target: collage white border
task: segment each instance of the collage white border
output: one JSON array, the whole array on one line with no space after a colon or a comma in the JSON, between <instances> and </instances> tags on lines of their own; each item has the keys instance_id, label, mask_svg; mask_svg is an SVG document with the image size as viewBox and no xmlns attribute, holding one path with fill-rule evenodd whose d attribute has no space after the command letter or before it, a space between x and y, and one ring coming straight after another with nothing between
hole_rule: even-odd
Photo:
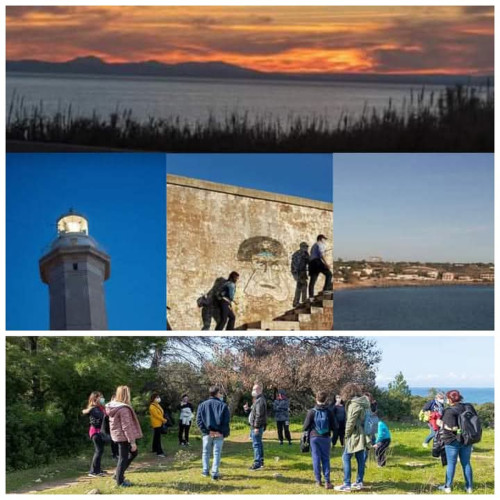
<instances>
[{"instance_id":1,"label":"collage white border","mask_svg":"<svg viewBox=\"0 0 500 500\"><path fill-rule=\"evenodd\" d=\"M2 370L2 382L0 390L0 405L2 409L0 417L2 443L6 443L5 434L5 336L46 335L41 331L17 331L5 332L5 289L6 263L5 256L6 232L4 223L6 219L5 150L5 134L0 134L0 142L3 154L0 163L1 167L0 190L0 220L4 229L0 232L0 250L2 258L0 277L0 319L1 330L0 363ZM193 1L179 0L175 1L147 0L147 6L217 6L235 6L239 5L258 6L380 6L402 6L405 2L397 1L352 0L336 2L329 0L308 2L304 0L288 1L251 0L241 1L228 0L210 1L203 0ZM65 6L69 5L88 6L127 6L142 5L136 0L109 0L105 1L91 0L80 0L74 4L68 0L54 1L33 0L29 1L9 0L2 0L2 8L0 12L1 25L5 28L5 6ZM344 332L333 332L337 336L353 335L374 337L381 336L417 336L421 337L446 336L481 336L494 337L499 324L496 320L494 332L462 332L428 331L423 332L403 331L380 332L368 331ZM0 98L0 123L6 123L5 60L5 35L0 40L0 52L2 60L1 75L2 92ZM410 5L427 6L466 6L476 4L472 0L438 1L413 0ZM162 331L114 331L106 333L113 336L162 335L166 333ZM5 450L0 455L0 491L5 493ZM66 336L79 336L96 335L95 330L86 332L58 332L57 335ZM204 332L176 331L175 336L201 336ZM498 68L500 45L497 35L495 42L495 68ZM498 231L495 231L495 262L499 261ZM495 319L499 318L500 299L496 293L495 302ZM495 341L495 360L500 362L500 343ZM262 499L272 499L278 495L249 495L252 497ZM495 150L498 150L500 134L497 127L495 135ZM499 443L496 438L495 447L495 463L498 464ZM82 498L86 495L62 495L58 497L73 499ZM495 389L499 387L499 370L495 368ZM499 484L500 470L495 467L495 485ZM499 220L500 210L497 202L495 208L495 220ZM499 193L499 175L495 179L495 194ZM193 495L198 498L213 498L220 495L204 495ZM272 332L276 336L288 336L291 332ZM494 5L494 1L477 2L476 5ZM331 497L329 494L310 496L314 499ZM186 498L186 495L167 495L173 499ZM164 498L166 495L150 495L144 498ZM418 498L435 498L435 495L418 495ZM498 16L495 18L495 33L498 33ZM495 124L498 124L498 106L495 110ZM495 403L499 404L500 398L495 390ZM394 498L399 495L383 495L378 497ZM22 498L32 498L32 495L17 495ZM124 498L132 498L137 495L120 495ZM361 496L366 498L367 494L355 493L356 496ZM495 423L497 428L500 417L496 417ZM110 495L103 495L108 498L116 498ZM313 332L321 335L326 332Z\"/></svg>"}]
</instances>

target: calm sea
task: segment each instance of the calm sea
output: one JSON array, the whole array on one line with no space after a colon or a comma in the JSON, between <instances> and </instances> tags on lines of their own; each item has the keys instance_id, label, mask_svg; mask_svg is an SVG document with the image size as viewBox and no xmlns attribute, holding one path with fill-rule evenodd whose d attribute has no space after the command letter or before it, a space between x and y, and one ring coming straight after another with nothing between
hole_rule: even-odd
<instances>
[{"instance_id":1,"label":"calm sea","mask_svg":"<svg viewBox=\"0 0 500 500\"><path fill-rule=\"evenodd\" d=\"M7 104L12 100L13 93L24 98L24 103L28 108L43 103L43 111L50 115L71 105L73 116L90 115L95 111L102 117L106 117L117 109L131 109L136 119L144 120L150 117L178 117L191 124L197 121L206 121L210 114L221 120L234 111L248 114L249 118L278 118L283 122L292 117L327 117L334 126L345 111L353 116L361 115L364 107L382 109L392 100L392 105L399 109L405 99L409 105L412 89L415 99L422 86L416 85L399 84L296 82L188 78L184 79L133 77L106 77L90 75L40 75L10 72L7 76ZM428 98L432 91L439 92L443 86L426 86Z\"/></svg>"},{"instance_id":2,"label":"calm sea","mask_svg":"<svg viewBox=\"0 0 500 500\"><path fill-rule=\"evenodd\" d=\"M445 392L454 389L458 390L464 397L464 401L472 403L481 404L490 402L494 402L494 388L471 388L449 387L439 388L439 389ZM418 387L410 387L412 395L427 397L429 392L430 388Z\"/></svg>"},{"instance_id":3,"label":"calm sea","mask_svg":"<svg viewBox=\"0 0 500 500\"><path fill-rule=\"evenodd\" d=\"M334 312L335 330L494 330L494 286L437 286L433 287L380 288L341 290L335 292Z\"/></svg>"}]
</instances>

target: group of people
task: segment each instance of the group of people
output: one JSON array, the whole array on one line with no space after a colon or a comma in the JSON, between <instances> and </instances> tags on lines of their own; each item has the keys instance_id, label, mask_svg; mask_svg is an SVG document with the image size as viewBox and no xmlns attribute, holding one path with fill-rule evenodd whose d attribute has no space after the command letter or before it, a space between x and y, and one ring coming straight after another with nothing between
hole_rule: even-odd
<instances>
[{"instance_id":1,"label":"group of people","mask_svg":"<svg viewBox=\"0 0 500 500\"><path fill-rule=\"evenodd\" d=\"M326 391L318 391L315 396L315 406L307 412L303 425L301 450L311 452L313 472L317 486L342 492L363 489L365 465L372 448L379 467L385 467L387 460L387 451L391 443L391 433L378 408L377 402L372 395L354 383L348 383L330 404ZM89 436L95 447L89 477L106 475L101 466L104 444L109 441L118 463L113 477L120 488L132 485L125 477L125 472L138 453L136 441L143 436L139 421L130 403L130 389L126 386L119 386L110 402L106 404L103 394L96 391L89 396L88 407L82 412L88 415L90 423ZM446 482L438 489L450 493L458 457L463 467L467 493L472 492L472 471L470 463L472 444L481 438L474 434L481 431L473 405L462 403L462 397L458 391L449 391L446 396L449 407L445 408L444 394L439 394L424 407L429 416L430 436L423 443L427 447L430 440L440 438L447 461ZM209 390L209 397L198 405L196 414L187 394L183 394L179 407L179 446L189 446L189 431L194 420L202 435L202 475L216 480L220 479L220 468L224 439L230 435L230 412L219 386L211 386ZM252 403L245 402L242 408L247 415L253 451L253 461L249 469L255 472L265 467L263 436L268 423L268 407L261 383L255 383L252 388ZM280 444L293 444L290 429L290 403L284 390L278 390L272 405ZM152 452L164 458L161 439L167 420L158 393L152 393L148 411L153 431ZM339 440L342 447L343 483L334 487L331 480L330 453ZM351 462L354 457L357 464L356 480L353 484ZM439 428L436 432L434 421Z\"/></svg>"},{"instance_id":2,"label":"group of people","mask_svg":"<svg viewBox=\"0 0 500 500\"><path fill-rule=\"evenodd\" d=\"M333 291L333 276L331 268L326 259L326 248L327 236L320 234L311 248L311 252L309 254L309 246L306 242L302 242L299 249L292 255L291 264L291 273L296 283L296 287L293 302L293 307L297 307L301 303L305 303L308 299L312 300L315 295L315 286L320 274L326 276L323 290L325 294ZM236 319L234 308L236 292L236 286L240 277L238 272L232 270L227 279L217 279L211 290L197 299L197 304L201 309L203 325L202 330L210 330L212 318L216 318L216 325L215 330L234 330Z\"/></svg>"},{"instance_id":3,"label":"group of people","mask_svg":"<svg viewBox=\"0 0 500 500\"><path fill-rule=\"evenodd\" d=\"M438 488L446 493L451 493L458 458L462 467L465 483L466 493L473 493L473 474L471 464L471 457L473 444L480 441L482 432L480 421L473 406L463 402L463 397L458 390L452 390L445 393L439 392L425 404L420 413L420 419L427 423L430 431L422 444L426 449L433 440L432 455L436 458L441 458L442 463L446 468L445 483ZM448 406L444 407L447 402Z\"/></svg>"}]
</instances>

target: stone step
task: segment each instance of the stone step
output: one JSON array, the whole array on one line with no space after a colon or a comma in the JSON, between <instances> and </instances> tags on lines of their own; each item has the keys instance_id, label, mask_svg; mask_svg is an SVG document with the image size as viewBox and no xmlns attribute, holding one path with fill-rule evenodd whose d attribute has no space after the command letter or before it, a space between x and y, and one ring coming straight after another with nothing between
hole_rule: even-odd
<instances>
[{"instance_id":1,"label":"stone step","mask_svg":"<svg viewBox=\"0 0 500 500\"><path fill-rule=\"evenodd\" d=\"M281 330L292 331L300 331L300 323L297 321L286 321L274 320L272 321L261 321L261 330L266 330L277 331Z\"/></svg>"}]
</instances>

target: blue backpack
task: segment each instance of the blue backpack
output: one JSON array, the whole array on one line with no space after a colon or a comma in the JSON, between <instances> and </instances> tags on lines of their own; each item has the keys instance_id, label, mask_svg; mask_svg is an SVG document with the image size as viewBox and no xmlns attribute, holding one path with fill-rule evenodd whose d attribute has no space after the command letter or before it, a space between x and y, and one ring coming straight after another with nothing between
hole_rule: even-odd
<instances>
[{"instance_id":1,"label":"blue backpack","mask_svg":"<svg viewBox=\"0 0 500 500\"><path fill-rule=\"evenodd\" d=\"M322 410L315 409L315 413L314 420L315 430L318 435L324 435L329 433L330 429L330 424L327 409L320 409Z\"/></svg>"}]
</instances>

